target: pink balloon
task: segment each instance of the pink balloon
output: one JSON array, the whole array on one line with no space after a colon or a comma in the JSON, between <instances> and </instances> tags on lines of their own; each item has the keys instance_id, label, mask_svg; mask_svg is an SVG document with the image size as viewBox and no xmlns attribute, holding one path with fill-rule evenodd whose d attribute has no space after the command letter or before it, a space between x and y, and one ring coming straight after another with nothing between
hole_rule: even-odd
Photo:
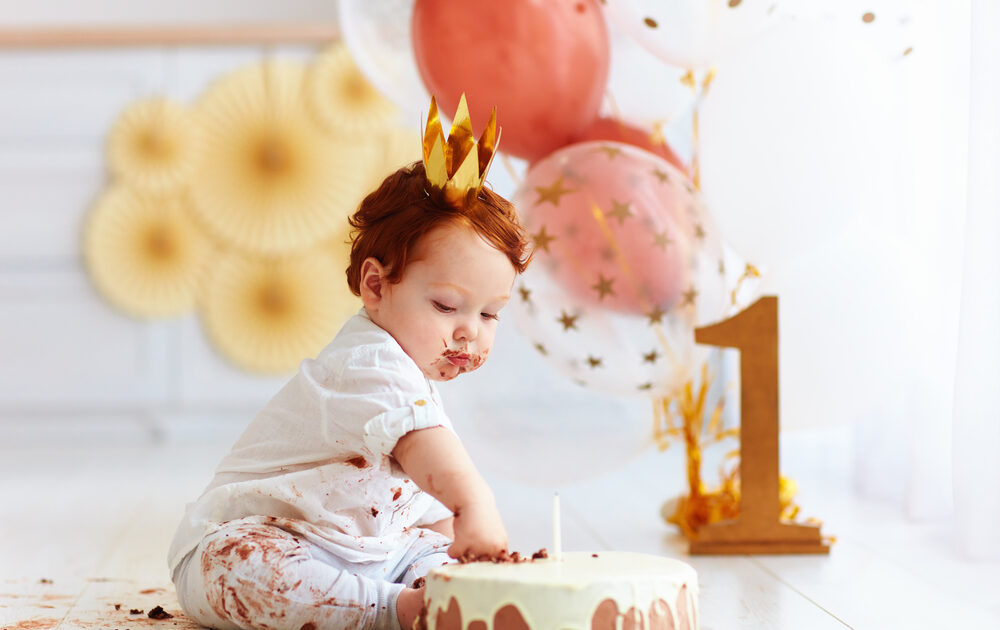
<instances>
[{"instance_id":1,"label":"pink balloon","mask_svg":"<svg viewBox=\"0 0 1000 630\"><path fill-rule=\"evenodd\" d=\"M641 127L630 124L618 119L609 117L598 117L594 122L576 137L575 142L580 142L598 140L606 140L626 143L654 153L665 159L679 170L685 173L689 172L687 167L681 159L663 139L654 137L652 132Z\"/></svg>"},{"instance_id":2,"label":"pink balloon","mask_svg":"<svg viewBox=\"0 0 1000 630\"><path fill-rule=\"evenodd\" d=\"M605 92L610 61L610 45L604 16L596 0L505 0L501 2L486 0L416 0L413 11L412 36L415 57L423 82L447 116L453 116L461 94L465 92L477 136L485 125L494 106L503 131L499 150L533 161L573 141L597 116Z\"/></svg>"},{"instance_id":3,"label":"pink balloon","mask_svg":"<svg viewBox=\"0 0 1000 630\"><path fill-rule=\"evenodd\" d=\"M693 187L685 175L659 156L626 144L614 142L585 142L564 147L532 166L513 199L535 245L535 265L541 265L570 294L581 303L629 313L644 314L670 311L691 288L691 262L705 232L699 221L702 212Z\"/></svg>"}]
</instances>

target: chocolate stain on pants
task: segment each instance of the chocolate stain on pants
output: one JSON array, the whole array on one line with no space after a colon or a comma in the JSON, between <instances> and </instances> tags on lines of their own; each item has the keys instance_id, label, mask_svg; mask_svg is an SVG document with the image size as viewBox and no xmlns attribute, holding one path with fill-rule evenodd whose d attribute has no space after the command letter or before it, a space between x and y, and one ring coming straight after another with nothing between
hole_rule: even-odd
<instances>
[{"instance_id":1,"label":"chocolate stain on pants","mask_svg":"<svg viewBox=\"0 0 1000 630\"><path fill-rule=\"evenodd\" d=\"M395 576L386 571L387 580L375 580L350 570L350 565L334 566L329 555L312 548L309 543L274 525L234 521L206 537L177 573L178 596L185 611L203 625L220 630L252 629L267 630L311 630L345 628L398 630L395 606L396 598L408 581L412 581L415 566L429 568L448 560L444 543L424 545L405 554L402 575ZM392 577L400 578L404 583L393 583Z\"/></svg>"}]
</instances>

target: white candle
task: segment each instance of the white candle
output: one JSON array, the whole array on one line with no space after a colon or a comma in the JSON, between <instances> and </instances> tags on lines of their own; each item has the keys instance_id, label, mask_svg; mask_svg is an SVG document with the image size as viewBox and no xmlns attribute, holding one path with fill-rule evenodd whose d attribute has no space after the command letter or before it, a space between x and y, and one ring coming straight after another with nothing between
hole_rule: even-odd
<instances>
[{"instance_id":1,"label":"white candle","mask_svg":"<svg viewBox=\"0 0 1000 630\"><path fill-rule=\"evenodd\" d=\"M559 497L558 493L555 492L553 504L553 557L556 561L561 560L562 553L561 544L561 531L560 512Z\"/></svg>"}]
</instances>

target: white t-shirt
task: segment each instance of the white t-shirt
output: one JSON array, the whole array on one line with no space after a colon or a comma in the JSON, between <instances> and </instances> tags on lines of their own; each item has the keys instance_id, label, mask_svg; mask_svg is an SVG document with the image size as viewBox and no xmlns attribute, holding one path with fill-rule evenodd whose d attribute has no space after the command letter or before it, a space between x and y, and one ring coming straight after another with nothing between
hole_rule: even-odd
<instances>
[{"instance_id":1,"label":"white t-shirt","mask_svg":"<svg viewBox=\"0 0 1000 630\"><path fill-rule=\"evenodd\" d=\"M421 533L415 528L453 516L449 510L417 486L390 455L398 440L409 431L439 426L454 430L445 413L437 389L387 332L372 322L363 309L344 325L336 337L316 358L303 361L297 374L264 406L216 469L214 478L197 501L189 505L169 551L168 561L171 570L222 522L238 519L277 524L349 562L380 561Z\"/></svg>"}]
</instances>

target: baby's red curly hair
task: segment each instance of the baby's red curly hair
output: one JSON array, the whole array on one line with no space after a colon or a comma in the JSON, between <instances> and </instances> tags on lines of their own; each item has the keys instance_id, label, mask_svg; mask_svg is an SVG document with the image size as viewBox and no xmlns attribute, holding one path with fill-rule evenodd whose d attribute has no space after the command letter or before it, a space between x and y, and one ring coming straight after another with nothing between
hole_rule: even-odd
<instances>
[{"instance_id":1,"label":"baby's red curly hair","mask_svg":"<svg viewBox=\"0 0 1000 630\"><path fill-rule=\"evenodd\" d=\"M518 274L526 269L531 257L527 235L517 216L513 204L486 187L481 188L476 195L469 194L461 209L448 204L437 191L429 192L423 162L416 162L398 170L385 178L379 187L365 198L349 221L352 227L350 264L346 271L348 284L354 295L360 295L361 267L368 257L376 258L387 270L386 282L397 283L401 280L411 254L422 237L441 225L463 225L472 229L495 248L506 255Z\"/></svg>"}]
</instances>

